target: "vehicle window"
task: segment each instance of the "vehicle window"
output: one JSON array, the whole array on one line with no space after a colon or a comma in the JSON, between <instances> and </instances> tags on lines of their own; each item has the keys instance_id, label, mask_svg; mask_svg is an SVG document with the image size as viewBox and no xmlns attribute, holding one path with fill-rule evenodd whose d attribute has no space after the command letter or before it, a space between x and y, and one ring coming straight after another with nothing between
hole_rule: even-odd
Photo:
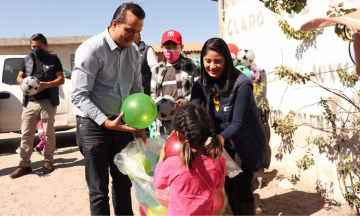
<instances>
[{"instance_id":1,"label":"vehicle window","mask_svg":"<svg viewBox=\"0 0 360 216\"><path fill-rule=\"evenodd\" d=\"M68 70L64 68L63 69L64 78L71 79L71 72Z\"/></svg>"},{"instance_id":2,"label":"vehicle window","mask_svg":"<svg viewBox=\"0 0 360 216\"><path fill-rule=\"evenodd\" d=\"M21 63L23 59L24 58L15 58L11 59L6 59L5 61L3 73L3 80L2 78L3 83L10 85L18 85L16 81L20 68Z\"/></svg>"}]
</instances>

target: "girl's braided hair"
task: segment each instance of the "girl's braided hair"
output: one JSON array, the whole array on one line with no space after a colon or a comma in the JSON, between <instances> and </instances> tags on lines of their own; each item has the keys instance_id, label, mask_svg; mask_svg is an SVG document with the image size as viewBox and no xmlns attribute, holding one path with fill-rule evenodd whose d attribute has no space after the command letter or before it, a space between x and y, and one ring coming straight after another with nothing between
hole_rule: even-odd
<instances>
[{"instance_id":1,"label":"girl's braided hair","mask_svg":"<svg viewBox=\"0 0 360 216\"><path fill-rule=\"evenodd\" d=\"M204 108L197 106L193 104L188 104L180 107L178 111L174 115L172 119L172 126L174 130L178 132L181 138L185 141L181 150L180 155L180 159L186 168L187 170L192 169L192 160L194 159L194 155L191 149L192 148L199 150L204 149L205 155L210 156L214 161L218 159L222 153L222 143L214 133L214 127L211 116L208 113ZM212 137L212 142L205 147L205 144L209 137Z\"/></svg>"}]
</instances>

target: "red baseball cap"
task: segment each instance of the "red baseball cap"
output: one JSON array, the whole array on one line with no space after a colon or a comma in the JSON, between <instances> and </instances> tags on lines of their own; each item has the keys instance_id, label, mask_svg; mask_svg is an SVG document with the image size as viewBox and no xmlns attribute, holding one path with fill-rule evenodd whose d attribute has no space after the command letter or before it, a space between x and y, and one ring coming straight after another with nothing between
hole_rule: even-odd
<instances>
[{"instance_id":1,"label":"red baseball cap","mask_svg":"<svg viewBox=\"0 0 360 216\"><path fill-rule=\"evenodd\" d=\"M181 34L177 31L173 30L169 30L167 31L163 34L161 44L163 44L167 42L168 41L172 41L179 45L182 44L182 38Z\"/></svg>"}]
</instances>

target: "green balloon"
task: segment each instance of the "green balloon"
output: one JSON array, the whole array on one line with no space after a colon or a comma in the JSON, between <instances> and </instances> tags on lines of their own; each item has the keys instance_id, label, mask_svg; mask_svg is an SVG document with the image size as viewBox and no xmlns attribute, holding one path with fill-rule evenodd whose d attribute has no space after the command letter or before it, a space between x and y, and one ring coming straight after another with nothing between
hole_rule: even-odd
<instances>
[{"instance_id":1,"label":"green balloon","mask_svg":"<svg viewBox=\"0 0 360 216\"><path fill-rule=\"evenodd\" d=\"M148 95L141 93L136 93L127 97L124 101L121 107L121 112L124 112L124 117L122 118L125 123L131 127L137 129L143 129L147 127L152 124L156 117L157 113L157 108L155 103Z\"/></svg>"},{"instance_id":2,"label":"green balloon","mask_svg":"<svg viewBox=\"0 0 360 216\"><path fill-rule=\"evenodd\" d=\"M251 74L250 70L246 67L242 65L240 65L239 63L234 67L244 74L250 79L251 79Z\"/></svg>"},{"instance_id":3,"label":"green balloon","mask_svg":"<svg viewBox=\"0 0 360 216\"><path fill-rule=\"evenodd\" d=\"M168 209L161 205L154 207L149 207L148 212L148 216L155 216L166 215L167 210Z\"/></svg>"},{"instance_id":4,"label":"green balloon","mask_svg":"<svg viewBox=\"0 0 360 216\"><path fill-rule=\"evenodd\" d=\"M146 174L149 174L151 170L151 163L149 159L146 155L142 154L135 154L130 157L131 162L132 160L132 165L138 166L136 168L132 167L127 167L129 170L134 169L137 171L141 169L140 165L141 166L143 166L145 170Z\"/></svg>"}]
</instances>

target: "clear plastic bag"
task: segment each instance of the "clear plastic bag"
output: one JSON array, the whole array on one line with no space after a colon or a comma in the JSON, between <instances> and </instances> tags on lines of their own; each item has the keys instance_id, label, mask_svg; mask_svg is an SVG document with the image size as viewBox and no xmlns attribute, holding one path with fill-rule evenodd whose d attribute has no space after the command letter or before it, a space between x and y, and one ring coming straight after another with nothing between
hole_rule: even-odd
<instances>
[{"instance_id":1,"label":"clear plastic bag","mask_svg":"<svg viewBox=\"0 0 360 216\"><path fill-rule=\"evenodd\" d=\"M153 176L157 162L158 162L160 152L162 147L167 143L167 136L159 136L154 138L148 138L145 144L140 138L134 140L127 144L127 146L119 153L115 155L114 162L122 173L129 176L133 183L135 188L135 194L140 204L140 210L141 214L145 213L147 215L161 215L166 213L166 210L169 204L169 188L162 190L156 189L153 184ZM226 161L226 174L231 178L235 177L241 170L240 168L228 154L224 149L223 154Z\"/></svg>"},{"instance_id":2,"label":"clear plastic bag","mask_svg":"<svg viewBox=\"0 0 360 216\"><path fill-rule=\"evenodd\" d=\"M239 166L231 157L225 149L224 147L223 149L222 155L225 159L226 165L226 176L230 177L228 178L233 178L239 174L242 170Z\"/></svg>"},{"instance_id":3,"label":"clear plastic bag","mask_svg":"<svg viewBox=\"0 0 360 216\"><path fill-rule=\"evenodd\" d=\"M160 210L164 211L165 207L160 207L169 202L168 189L162 190L158 190L154 187L152 174L153 176L162 146L166 144L167 140L165 136L160 136L153 138L148 138L145 145L142 139L138 138L131 142L119 153L115 155L114 162L122 173L129 176L129 177L133 182L135 189L135 194L140 204L142 214L151 215L147 212L157 212L156 214L161 214Z\"/></svg>"}]
</instances>

